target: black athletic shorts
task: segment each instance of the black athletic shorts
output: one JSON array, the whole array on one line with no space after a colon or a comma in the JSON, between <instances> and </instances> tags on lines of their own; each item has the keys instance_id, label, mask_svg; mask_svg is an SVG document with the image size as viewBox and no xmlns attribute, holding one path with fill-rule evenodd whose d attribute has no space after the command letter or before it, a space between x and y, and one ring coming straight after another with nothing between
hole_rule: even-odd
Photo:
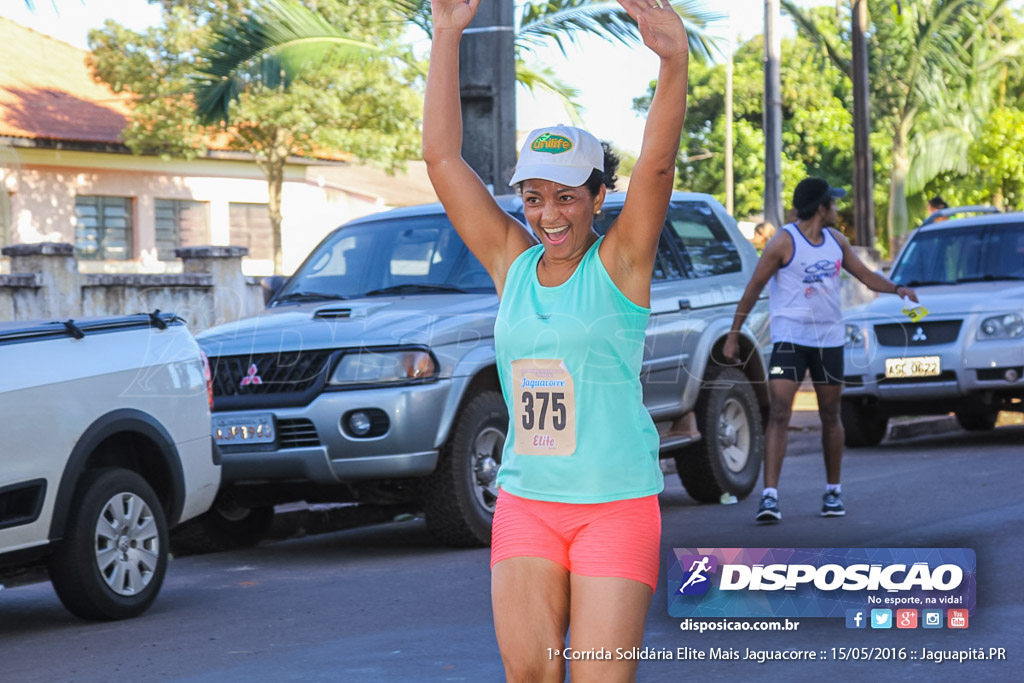
<instances>
[{"instance_id":1,"label":"black athletic shorts","mask_svg":"<svg viewBox=\"0 0 1024 683\"><path fill-rule=\"evenodd\" d=\"M773 347L769 365L769 379L786 379L800 384L809 369L814 384L840 385L843 383L844 360L843 355L843 346L835 347L819 348L800 345L787 342L776 342Z\"/></svg>"}]
</instances>

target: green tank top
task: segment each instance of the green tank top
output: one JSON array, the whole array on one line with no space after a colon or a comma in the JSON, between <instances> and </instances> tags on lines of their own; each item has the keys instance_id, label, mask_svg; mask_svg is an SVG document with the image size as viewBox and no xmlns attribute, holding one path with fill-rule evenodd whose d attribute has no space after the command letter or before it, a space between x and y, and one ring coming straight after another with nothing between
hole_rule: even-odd
<instances>
[{"instance_id":1,"label":"green tank top","mask_svg":"<svg viewBox=\"0 0 1024 683\"><path fill-rule=\"evenodd\" d=\"M614 283L597 254L602 237L587 252L573 274L561 285L546 288L538 282L537 268L544 246L533 246L518 257L509 269L495 325L495 345L499 377L511 421L496 482L512 494L530 499L574 503L596 503L655 495L664 488L659 462L659 438L652 419L643 404L640 378L649 310L630 301Z\"/></svg>"}]
</instances>

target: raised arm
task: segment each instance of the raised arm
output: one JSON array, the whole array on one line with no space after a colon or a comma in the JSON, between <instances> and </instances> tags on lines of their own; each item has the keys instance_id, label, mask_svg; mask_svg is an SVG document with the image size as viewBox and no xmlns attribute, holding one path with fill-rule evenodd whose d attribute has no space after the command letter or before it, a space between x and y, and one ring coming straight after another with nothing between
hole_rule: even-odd
<instances>
[{"instance_id":1,"label":"raised arm","mask_svg":"<svg viewBox=\"0 0 1024 683\"><path fill-rule=\"evenodd\" d=\"M645 44L661 58L657 84L645 127L640 153L632 174L625 204L617 221L609 230L606 239L619 263L612 265L612 277L628 296L635 300L633 293L649 298L649 282L672 189L686 105L689 50L686 31L681 19L665 0L660 5L654 0L618 0L620 4L637 22Z\"/></svg>"},{"instance_id":2,"label":"raised arm","mask_svg":"<svg viewBox=\"0 0 1024 683\"><path fill-rule=\"evenodd\" d=\"M475 16L480 0L432 0L433 33L424 107L422 152L430 180L458 234L492 277L500 296L508 268L517 255L534 243L527 229L501 209L478 176L461 156L462 136L462 122L459 86L459 44L464 30Z\"/></svg>"},{"instance_id":3,"label":"raised arm","mask_svg":"<svg viewBox=\"0 0 1024 683\"><path fill-rule=\"evenodd\" d=\"M831 233L841 246L843 253L843 268L874 292L895 294L902 298L906 298L918 304L918 300L915 290L905 286L897 285L889 279L873 271L864 264L857 255L849 241L844 235L837 230L832 229Z\"/></svg>"}]
</instances>

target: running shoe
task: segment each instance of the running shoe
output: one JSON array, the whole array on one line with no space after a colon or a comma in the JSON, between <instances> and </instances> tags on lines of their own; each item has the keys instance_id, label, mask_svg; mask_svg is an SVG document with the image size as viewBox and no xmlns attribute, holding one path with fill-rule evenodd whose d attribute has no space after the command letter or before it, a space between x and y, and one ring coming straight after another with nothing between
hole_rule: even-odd
<instances>
[{"instance_id":1,"label":"running shoe","mask_svg":"<svg viewBox=\"0 0 1024 683\"><path fill-rule=\"evenodd\" d=\"M843 516L846 514L840 493L826 492L823 497L823 504L821 516L825 517L836 516Z\"/></svg>"},{"instance_id":2,"label":"running shoe","mask_svg":"<svg viewBox=\"0 0 1024 683\"><path fill-rule=\"evenodd\" d=\"M782 517L778 504L777 498L769 495L765 495L761 499L758 511L755 520L758 522L778 522Z\"/></svg>"}]
</instances>

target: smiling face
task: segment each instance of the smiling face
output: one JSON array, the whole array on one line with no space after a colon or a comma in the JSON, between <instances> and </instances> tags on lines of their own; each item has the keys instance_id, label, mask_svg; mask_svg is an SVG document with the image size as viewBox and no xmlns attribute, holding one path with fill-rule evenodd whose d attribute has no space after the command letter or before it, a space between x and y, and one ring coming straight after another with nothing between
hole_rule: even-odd
<instances>
[{"instance_id":1,"label":"smiling face","mask_svg":"<svg viewBox=\"0 0 1024 683\"><path fill-rule=\"evenodd\" d=\"M593 195L586 186L572 187L541 179L530 179L522 182L522 193L525 217L529 225L544 245L546 255L556 259L567 259L590 246L593 240L593 216L599 211L605 197L605 187L601 188L597 195Z\"/></svg>"}]
</instances>

